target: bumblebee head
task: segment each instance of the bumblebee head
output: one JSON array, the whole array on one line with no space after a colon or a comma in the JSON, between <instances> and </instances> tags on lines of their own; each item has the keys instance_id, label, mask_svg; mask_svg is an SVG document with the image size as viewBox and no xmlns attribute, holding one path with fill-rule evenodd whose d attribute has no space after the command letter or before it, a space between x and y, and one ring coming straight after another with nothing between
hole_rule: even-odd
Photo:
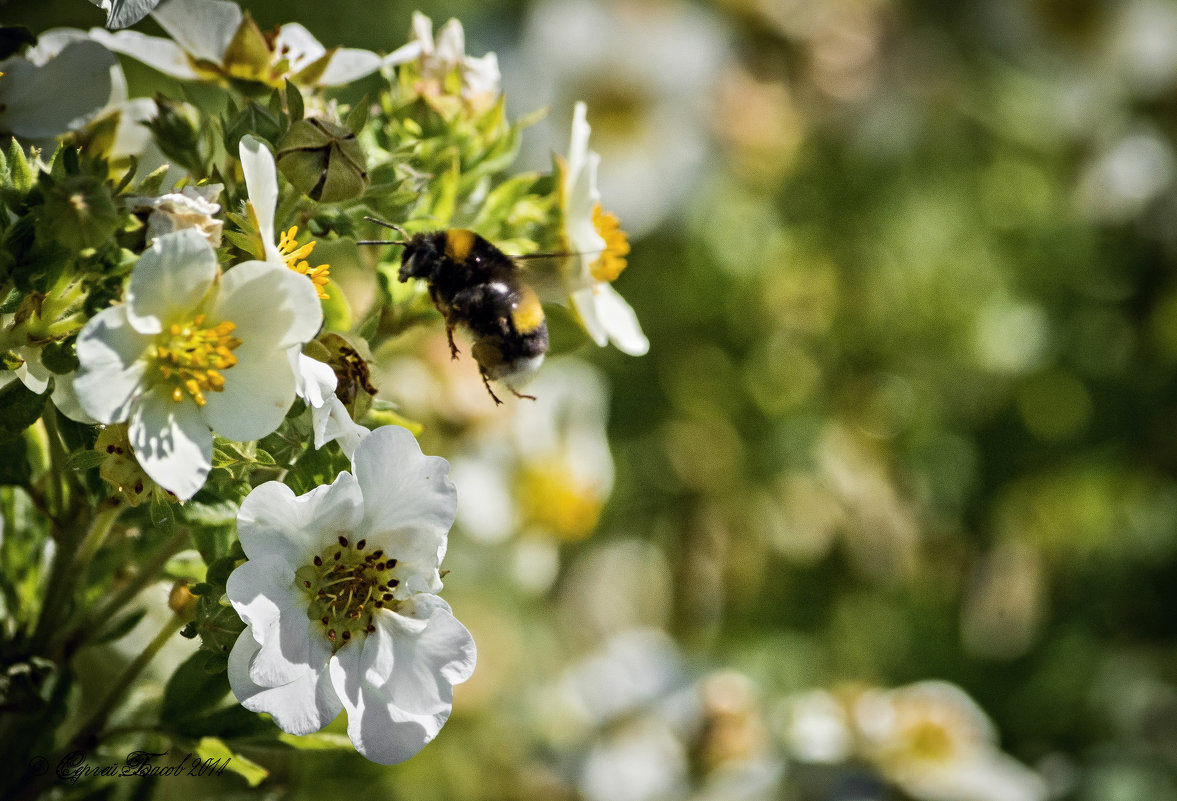
<instances>
[{"instance_id":1,"label":"bumblebee head","mask_svg":"<svg viewBox=\"0 0 1177 801\"><path fill-rule=\"evenodd\" d=\"M416 235L404 243L401 264L398 274L399 281L405 282L410 278L430 278L435 267L442 255L435 237L424 235Z\"/></svg>"}]
</instances>

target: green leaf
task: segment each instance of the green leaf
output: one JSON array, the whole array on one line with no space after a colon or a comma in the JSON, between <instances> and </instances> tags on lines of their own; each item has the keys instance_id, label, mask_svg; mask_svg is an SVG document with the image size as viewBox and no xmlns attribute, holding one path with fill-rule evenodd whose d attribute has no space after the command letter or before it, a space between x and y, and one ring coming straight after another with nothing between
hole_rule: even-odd
<instances>
[{"instance_id":1,"label":"green leaf","mask_svg":"<svg viewBox=\"0 0 1177 801\"><path fill-rule=\"evenodd\" d=\"M101 635L89 644L98 644L116 641L130 632L146 614L147 609L143 608L131 612L117 619L112 624L103 627Z\"/></svg>"},{"instance_id":2,"label":"green leaf","mask_svg":"<svg viewBox=\"0 0 1177 801\"><path fill-rule=\"evenodd\" d=\"M236 773L244 778L250 787L257 787L269 774L268 770L237 753L233 752L222 740L212 737L207 737L200 740L196 750L197 755L205 766L215 765Z\"/></svg>"},{"instance_id":3,"label":"green leaf","mask_svg":"<svg viewBox=\"0 0 1177 801\"><path fill-rule=\"evenodd\" d=\"M149 512L151 523L166 535L172 533L175 523L175 513L171 503L167 499L162 491L153 491Z\"/></svg>"},{"instance_id":4,"label":"green leaf","mask_svg":"<svg viewBox=\"0 0 1177 801\"><path fill-rule=\"evenodd\" d=\"M370 105L367 94L349 111L344 121L344 125L353 133L358 135L362 130L368 121L370 112Z\"/></svg>"},{"instance_id":5,"label":"green leaf","mask_svg":"<svg viewBox=\"0 0 1177 801\"><path fill-rule=\"evenodd\" d=\"M292 122L296 122L302 120L304 116L304 102L301 93L295 85L288 78L285 83L286 99L287 109Z\"/></svg>"},{"instance_id":6,"label":"green leaf","mask_svg":"<svg viewBox=\"0 0 1177 801\"><path fill-rule=\"evenodd\" d=\"M0 440L0 485L13 485L18 486L25 485L31 480L31 470L28 460L28 445L24 438L19 436L6 440Z\"/></svg>"},{"instance_id":7,"label":"green leaf","mask_svg":"<svg viewBox=\"0 0 1177 801\"><path fill-rule=\"evenodd\" d=\"M7 314L14 313L19 307L26 294L15 288L13 288L0 305L0 314Z\"/></svg>"},{"instance_id":8,"label":"green leaf","mask_svg":"<svg viewBox=\"0 0 1177 801\"><path fill-rule=\"evenodd\" d=\"M69 455L66 461L65 468L71 470L87 470L100 465L107 458L105 454L101 453L92 449L83 449L75 451Z\"/></svg>"},{"instance_id":9,"label":"green leaf","mask_svg":"<svg viewBox=\"0 0 1177 801\"><path fill-rule=\"evenodd\" d=\"M14 137L10 144L8 155L8 170L5 182L6 187L12 188L22 195L27 194L31 189L35 181L35 177L29 164L23 149Z\"/></svg>"},{"instance_id":10,"label":"green leaf","mask_svg":"<svg viewBox=\"0 0 1177 801\"><path fill-rule=\"evenodd\" d=\"M0 390L0 440L7 440L15 437L39 418L48 397L48 393L38 395L27 388L19 381L12 381Z\"/></svg>"},{"instance_id":11,"label":"green leaf","mask_svg":"<svg viewBox=\"0 0 1177 801\"><path fill-rule=\"evenodd\" d=\"M170 166L165 164L143 178L139 183L136 189L136 193L146 196L155 196L159 194L162 187L163 180L166 176Z\"/></svg>"},{"instance_id":12,"label":"green leaf","mask_svg":"<svg viewBox=\"0 0 1177 801\"><path fill-rule=\"evenodd\" d=\"M207 652L198 650L182 663L174 672L165 687L160 707L160 720L163 725L173 728L182 733L188 733L181 725L183 721L198 718L218 704L230 691L227 675L222 672L211 674L204 669L211 655Z\"/></svg>"},{"instance_id":13,"label":"green leaf","mask_svg":"<svg viewBox=\"0 0 1177 801\"><path fill-rule=\"evenodd\" d=\"M325 732L317 732L300 736L283 733L278 736L279 740L298 750L355 750L348 736L339 733Z\"/></svg>"}]
</instances>

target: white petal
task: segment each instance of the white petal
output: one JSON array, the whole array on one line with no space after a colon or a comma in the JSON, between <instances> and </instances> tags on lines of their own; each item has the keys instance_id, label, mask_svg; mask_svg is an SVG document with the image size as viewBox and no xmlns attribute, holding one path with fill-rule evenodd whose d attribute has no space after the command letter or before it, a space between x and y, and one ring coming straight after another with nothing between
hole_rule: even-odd
<instances>
[{"instance_id":1,"label":"white petal","mask_svg":"<svg viewBox=\"0 0 1177 801\"><path fill-rule=\"evenodd\" d=\"M161 391L149 391L140 397L132 412L128 434L137 459L144 470L155 482L174 493L181 501L190 498L202 487L211 468L212 436L195 403L186 397L179 403L173 401L168 393Z\"/></svg>"},{"instance_id":2,"label":"white petal","mask_svg":"<svg viewBox=\"0 0 1177 801\"><path fill-rule=\"evenodd\" d=\"M329 645L325 633L318 622L311 622L307 616L307 606L305 602L297 606L288 606L280 610L278 618L270 623L263 633L257 626L252 626L255 639L260 641L261 646L251 662L249 673L250 680L262 686L275 687L295 681L309 668L315 653L314 644L317 639Z\"/></svg>"},{"instance_id":3,"label":"white petal","mask_svg":"<svg viewBox=\"0 0 1177 801\"><path fill-rule=\"evenodd\" d=\"M648 352L650 343L642 331L633 309L610 284L598 284L593 290L596 296L595 308L599 320L609 338L619 350L633 356L641 356Z\"/></svg>"},{"instance_id":4,"label":"white petal","mask_svg":"<svg viewBox=\"0 0 1177 801\"><path fill-rule=\"evenodd\" d=\"M318 731L337 717L343 707L333 688L327 667L330 659L330 646L312 649L313 660L295 681L272 688L260 687L249 678L250 663L260 648L248 626L238 638L230 654L228 668L230 684L234 694L245 708L257 712L270 714L279 728L290 734L303 735Z\"/></svg>"},{"instance_id":5,"label":"white petal","mask_svg":"<svg viewBox=\"0 0 1177 801\"><path fill-rule=\"evenodd\" d=\"M351 48L338 48L334 52L325 70L317 82L317 85L326 87L343 85L375 72L380 67L383 60L378 54L366 50Z\"/></svg>"},{"instance_id":6,"label":"white petal","mask_svg":"<svg viewBox=\"0 0 1177 801\"><path fill-rule=\"evenodd\" d=\"M81 127L103 109L111 97L112 87L111 69L118 65L112 54L96 41L72 41L42 67L18 56L0 62L0 72L5 73L0 85L0 129L24 138L35 139L46 138Z\"/></svg>"},{"instance_id":7,"label":"white petal","mask_svg":"<svg viewBox=\"0 0 1177 801\"><path fill-rule=\"evenodd\" d=\"M219 0L169 0L154 10L152 16L180 47L195 59L208 61L218 64L222 63L225 51L235 35L243 20L242 11L236 3Z\"/></svg>"},{"instance_id":8,"label":"white petal","mask_svg":"<svg viewBox=\"0 0 1177 801\"><path fill-rule=\"evenodd\" d=\"M311 408L323 407L327 398L333 395L337 386L338 378L329 365L316 359L291 351L291 355L295 360L297 385L296 392ZM317 442L316 447L321 446Z\"/></svg>"},{"instance_id":9,"label":"white petal","mask_svg":"<svg viewBox=\"0 0 1177 801\"><path fill-rule=\"evenodd\" d=\"M571 293L570 298L574 309L591 339L599 346L603 347L608 344L608 333L599 317L596 303L597 297L594 286L590 286Z\"/></svg>"},{"instance_id":10,"label":"white petal","mask_svg":"<svg viewBox=\"0 0 1177 801\"><path fill-rule=\"evenodd\" d=\"M322 313L313 285L303 277L285 268L254 261L239 265L225 274L220 295L209 312L209 325L228 320L236 325L233 335L241 340L241 345L233 351L238 363L222 372L226 382L222 391L205 393L207 402L202 411L211 428L227 438L242 441L264 437L279 426L294 400L297 382L294 368L286 348L299 347L313 336L321 323Z\"/></svg>"},{"instance_id":11,"label":"white petal","mask_svg":"<svg viewBox=\"0 0 1177 801\"><path fill-rule=\"evenodd\" d=\"M315 447L318 448L327 442L336 441L344 454L350 459L360 443L371 432L368 428L355 422L342 401L332 393L323 406L312 409Z\"/></svg>"},{"instance_id":12,"label":"white petal","mask_svg":"<svg viewBox=\"0 0 1177 801\"><path fill-rule=\"evenodd\" d=\"M135 31L124 30L113 33L101 28L90 29L90 37L112 51L127 55L171 77L181 80L198 80L200 76L196 73L183 49L170 39L148 35Z\"/></svg>"},{"instance_id":13,"label":"white petal","mask_svg":"<svg viewBox=\"0 0 1177 801\"><path fill-rule=\"evenodd\" d=\"M415 715L399 708L378 691L363 681L359 663L361 650L357 642L342 647L331 661L329 668L333 687L348 714L348 735L358 751L370 760L382 764L395 764L412 757L434 738L448 718L450 709L431 715Z\"/></svg>"},{"instance_id":14,"label":"white petal","mask_svg":"<svg viewBox=\"0 0 1177 801\"><path fill-rule=\"evenodd\" d=\"M245 623L252 628L259 645L267 641L266 633L278 620L283 611L296 605L299 599L297 590L294 585L294 569L278 555L264 554L245 561L231 573L226 583L226 594L234 609ZM306 604L303 604L303 618L305 614Z\"/></svg>"},{"instance_id":15,"label":"white petal","mask_svg":"<svg viewBox=\"0 0 1177 801\"><path fill-rule=\"evenodd\" d=\"M364 497L365 515L361 529L370 541L374 541L399 560L398 570L419 573L401 572L402 591L435 591L440 588L435 575L445 550L446 535L453 522L456 511L456 491L448 476L448 463L439 457L425 456L411 433L398 426L384 426L369 433L358 446L353 457L353 467Z\"/></svg>"},{"instance_id":16,"label":"white petal","mask_svg":"<svg viewBox=\"0 0 1177 801\"><path fill-rule=\"evenodd\" d=\"M573 180L585 169L591 128L587 122L587 105L582 101L578 101L575 105L571 133L571 137L568 154L568 172Z\"/></svg>"},{"instance_id":17,"label":"white petal","mask_svg":"<svg viewBox=\"0 0 1177 801\"><path fill-rule=\"evenodd\" d=\"M242 348L259 347L278 349L302 345L314 337L322 323L322 309L312 283L304 277L284 267L279 267L268 262L248 261L234 267L225 273L220 294L210 313L210 320L232 320L237 326L237 334L243 341Z\"/></svg>"},{"instance_id":18,"label":"white petal","mask_svg":"<svg viewBox=\"0 0 1177 801\"><path fill-rule=\"evenodd\" d=\"M126 292L127 317L133 327L144 334L158 334L171 325L188 323L216 277L217 269L216 253L205 237L196 229L185 229L157 237L136 263Z\"/></svg>"},{"instance_id":19,"label":"white petal","mask_svg":"<svg viewBox=\"0 0 1177 801\"><path fill-rule=\"evenodd\" d=\"M113 29L122 28L138 22L144 18L153 8L159 4L161 0L90 0L108 12L107 27Z\"/></svg>"},{"instance_id":20,"label":"white petal","mask_svg":"<svg viewBox=\"0 0 1177 801\"><path fill-rule=\"evenodd\" d=\"M270 556L280 559L293 570L310 563L317 552L340 533L353 531L362 519L363 501L358 484L351 474L342 471L331 485L320 485L304 495L296 496L290 488L276 480L256 486L242 502L237 517L238 534L243 550L251 560Z\"/></svg>"},{"instance_id":21,"label":"white petal","mask_svg":"<svg viewBox=\"0 0 1177 801\"><path fill-rule=\"evenodd\" d=\"M239 156L249 199L257 219L267 261L284 264L282 254L277 250L274 223L278 194L278 187L275 160L267 146L251 135L246 135L241 140L239 147Z\"/></svg>"},{"instance_id":22,"label":"white petal","mask_svg":"<svg viewBox=\"0 0 1177 801\"><path fill-rule=\"evenodd\" d=\"M105 423L122 422L130 416L130 408L138 394L147 365L142 357L152 339L134 330L128 322L125 304L102 310L84 325L76 341L76 350L80 363L75 389L83 409L96 420Z\"/></svg>"},{"instance_id":23,"label":"white petal","mask_svg":"<svg viewBox=\"0 0 1177 801\"><path fill-rule=\"evenodd\" d=\"M423 715L448 711L452 704L452 686L468 679L476 665L476 648L473 639L466 628L453 617L449 605L435 595L420 594L412 598L412 617L388 610L372 617L377 629L365 639L360 665L365 682L381 690L386 698L402 710Z\"/></svg>"},{"instance_id":24,"label":"white petal","mask_svg":"<svg viewBox=\"0 0 1177 801\"><path fill-rule=\"evenodd\" d=\"M54 404L59 411L71 420L92 425L98 423L95 419L86 413L80 402L75 386L77 375L77 372L54 376L54 387L51 397Z\"/></svg>"},{"instance_id":25,"label":"white petal","mask_svg":"<svg viewBox=\"0 0 1177 801\"><path fill-rule=\"evenodd\" d=\"M291 73L297 73L326 54L327 50L304 26L298 23L287 23L280 27L273 43L273 50L277 53L281 53L285 55Z\"/></svg>"},{"instance_id":26,"label":"white petal","mask_svg":"<svg viewBox=\"0 0 1177 801\"><path fill-rule=\"evenodd\" d=\"M41 362L39 349L30 346L17 348L15 353L24 361L15 371L16 375L29 390L36 394L43 394L48 387L49 381L53 375Z\"/></svg>"}]
</instances>

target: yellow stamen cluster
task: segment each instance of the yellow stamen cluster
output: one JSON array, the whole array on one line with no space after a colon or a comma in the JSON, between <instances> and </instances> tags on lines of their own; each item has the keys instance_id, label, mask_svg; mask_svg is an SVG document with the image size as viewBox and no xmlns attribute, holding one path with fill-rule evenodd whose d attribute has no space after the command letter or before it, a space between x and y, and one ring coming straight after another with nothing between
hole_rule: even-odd
<instances>
[{"instance_id":1,"label":"yellow stamen cluster","mask_svg":"<svg viewBox=\"0 0 1177 801\"><path fill-rule=\"evenodd\" d=\"M225 379L220 371L229 369L237 363L237 357L231 352L242 344L240 339L231 336L237 325L229 321L223 321L211 328L202 328L206 315L199 314L187 325L172 324L165 333L166 341L156 346L155 352L159 371L165 381L174 382L171 396L173 401L179 403L184 399L185 391L200 407L207 403L204 393L210 391L224 391Z\"/></svg>"},{"instance_id":2,"label":"yellow stamen cluster","mask_svg":"<svg viewBox=\"0 0 1177 801\"><path fill-rule=\"evenodd\" d=\"M308 276L312 280L319 298L324 299L330 298L325 289L330 280L329 275L330 266L326 264L311 268L306 260L313 250L316 244L314 240L299 246L296 239L299 227L293 226L289 230L281 232L277 247L282 254L288 268L300 274Z\"/></svg>"},{"instance_id":3,"label":"yellow stamen cluster","mask_svg":"<svg viewBox=\"0 0 1177 801\"><path fill-rule=\"evenodd\" d=\"M627 266L626 257L630 251L627 234L620 228L620 222L614 214L604 211L600 204L595 204L592 211L593 226L606 243L603 253L589 266L590 272L594 279L601 282L613 282Z\"/></svg>"},{"instance_id":4,"label":"yellow stamen cluster","mask_svg":"<svg viewBox=\"0 0 1177 801\"><path fill-rule=\"evenodd\" d=\"M359 635L375 632L372 618L376 611L394 605L394 590L400 581L391 575L398 562L379 549L365 554L366 540L361 539L353 544L345 536L339 535L337 544L331 544L314 557L311 563L296 570L296 583L308 596L308 619L318 621L323 627L325 635L336 651Z\"/></svg>"}]
</instances>

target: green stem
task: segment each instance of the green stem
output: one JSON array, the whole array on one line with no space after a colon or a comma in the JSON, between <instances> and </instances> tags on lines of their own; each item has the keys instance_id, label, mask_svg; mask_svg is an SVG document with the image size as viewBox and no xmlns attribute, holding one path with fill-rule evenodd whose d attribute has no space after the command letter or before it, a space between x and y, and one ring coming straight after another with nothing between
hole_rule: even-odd
<instances>
[{"instance_id":1,"label":"green stem","mask_svg":"<svg viewBox=\"0 0 1177 801\"><path fill-rule=\"evenodd\" d=\"M100 547L104 544L115 522L124 508L120 503L100 511L96 516L78 550L75 560L75 572L84 587L86 583L86 575L90 563Z\"/></svg>"},{"instance_id":2,"label":"green stem","mask_svg":"<svg viewBox=\"0 0 1177 801\"><path fill-rule=\"evenodd\" d=\"M189 532L185 529L181 529L159 549L149 564L126 585L96 609L92 613L83 624L84 629L93 634L98 634L103 626L111 621L115 613L153 581L169 560L189 542Z\"/></svg>"}]
</instances>

